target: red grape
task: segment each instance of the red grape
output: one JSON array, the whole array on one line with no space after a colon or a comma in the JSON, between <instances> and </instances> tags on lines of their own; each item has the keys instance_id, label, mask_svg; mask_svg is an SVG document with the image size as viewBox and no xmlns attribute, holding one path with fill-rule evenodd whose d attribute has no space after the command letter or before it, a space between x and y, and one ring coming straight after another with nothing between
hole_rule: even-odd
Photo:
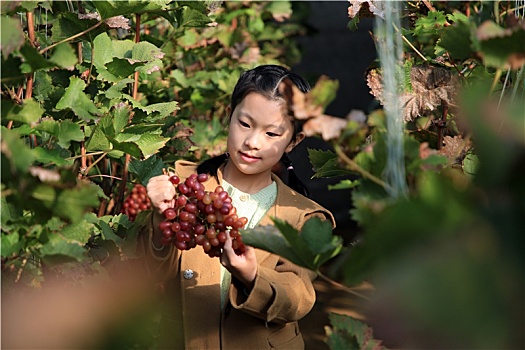
<instances>
[{"instance_id":1,"label":"red grape","mask_svg":"<svg viewBox=\"0 0 525 350\"><path fill-rule=\"evenodd\" d=\"M143 185L139 184L135 184L130 192L124 200L122 206L121 213L127 215L130 221L134 221L139 213L146 210L150 210L151 206L149 199L146 194L146 189Z\"/></svg>"},{"instance_id":2,"label":"red grape","mask_svg":"<svg viewBox=\"0 0 525 350\"><path fill-rule=\"evenodd\" d=\"M202 246L205 253L211 257L220 257L228 234L230 235L235 252L239 255L243 253L245 248L238 230L246 225L248 220L244 218L239 218L228 194L222 186L218 186L212 191L206 191L203 184L210 178L207 174L192 174L183 180L176 175L170 176L170 181L175 186L176 194L173 208L169 208L164 211L165 220L158 225L163 234L161 243L165 245L174 244L177 249L184 250L192 249L198 245ZM147 197L144 188L136 191L134 199L140 200ZM136 210L134 202L130 202L125 205L130 210Z\"/></svg>"}]
</instances>

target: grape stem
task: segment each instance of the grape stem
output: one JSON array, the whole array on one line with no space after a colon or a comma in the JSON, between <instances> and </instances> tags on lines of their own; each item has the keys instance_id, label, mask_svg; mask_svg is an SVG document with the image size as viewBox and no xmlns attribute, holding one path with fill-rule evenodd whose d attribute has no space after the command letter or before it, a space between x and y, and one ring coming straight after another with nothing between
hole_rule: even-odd
<instances>
[{"instance_id":1,"label":"grape stem","mask_svg":"<svg viewBox=\"0 0 525 350\"><path fill-rule=\"evenodd\" d=\"M366 300L370 300L370 298L358 292L357 292L351 288L336 281L323 274L323 273L319 271L315 271L320 278L336 287L350 294L352 294L356 296Z\"/></svg>"}]
</instances>

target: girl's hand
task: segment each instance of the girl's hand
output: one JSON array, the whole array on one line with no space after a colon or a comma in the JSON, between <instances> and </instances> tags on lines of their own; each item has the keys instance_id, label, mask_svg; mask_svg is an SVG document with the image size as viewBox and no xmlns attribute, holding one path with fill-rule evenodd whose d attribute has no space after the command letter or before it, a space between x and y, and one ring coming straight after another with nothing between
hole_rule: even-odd
<instances>
[{"instance_id":1,"label":"girl's hand","mask_svg":"<svg viewBox=\"0 0 525 350\"><path fill-rule=\"evenodd\" d=\"M160 175L150 178L150 179L146 187L148 196L150 200L152 207L161 215L166 209L174 206L174 197L176 193L174 185L169 181L169 175Z\"/></svg>"},{"instance_id":2,"label":"girl's hand","mask_svg":"<svg viewBox=\"0 0 525 350\"><path fill-rule=\"evenodd\" d=\"M220 259L221 263L230 273L244 284L250 292L252 288L255 280L257 269L257 261L254 248L250 246L245 246L245 252L240 255L236 254L232 246L232 241L230 235L226 234L227 238L224 244L223 251Z\"/></svg>"}]
</instances>

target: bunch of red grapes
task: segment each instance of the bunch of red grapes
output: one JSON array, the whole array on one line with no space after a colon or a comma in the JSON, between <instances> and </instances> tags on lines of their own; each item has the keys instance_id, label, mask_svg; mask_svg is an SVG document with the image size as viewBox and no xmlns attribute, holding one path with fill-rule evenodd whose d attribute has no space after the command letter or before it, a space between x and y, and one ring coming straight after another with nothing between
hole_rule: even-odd
<instances>
[{"instance_id":1,"label":"bunch of red grapes","mask_svg":"<svg viewBox=\"0 0 525 350\"><path fill-rule=\"evenodd\" d=\"M170 182L176 186L175 204L174 208L169 208L164 211L165 220L160 223L159 227L163 235L161 242L164 245L174 244L179 250L189 250L199 245L203 247L205 253L212 257L220 257L228 233L231 237L233 250L239 255L246 251L238 230L245 226L248 220L244 217L238 217L236 210L227 192L220 185L213 191L205 191L202 183L208 180L208 174L192 174L183 181L176 175L170 176Z\"/></svg>"},{"instance_id":2,"label":"bunch of red grapes","mask_svg":"<svg viewBox=\"0 0 525 350\"><path fill-rule=\"evenodd\" d=\"M150 201L147 195L146 187L140 184L135 184L132 189L131 193L125 198L121 211L121 213L127 215L130 221L134 221L139 212L146 210L149 210L151 207Z\"/></svg>"}]
</instances>

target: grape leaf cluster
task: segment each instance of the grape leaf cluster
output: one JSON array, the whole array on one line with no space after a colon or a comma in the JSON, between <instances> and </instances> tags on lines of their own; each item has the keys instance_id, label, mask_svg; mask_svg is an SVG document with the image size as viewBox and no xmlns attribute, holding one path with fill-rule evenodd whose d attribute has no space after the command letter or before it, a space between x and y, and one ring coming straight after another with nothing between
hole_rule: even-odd
<instances>
[{"instance_id":1,"label":"grape leaf cluster","mask_svg":"<svg viewBox=\"0 0 525 350\"><path fill-rule=\"evenodd\" d=\"M134 221L137 215L142 211L148 210L152 207L149 199L147 193L146 187L140 184L135 184L129 194L124 200L122 208L120 213L127 215L130 221Z\"/></svg>"},{"instance_id":2,"label":"grape leaf cluster","mask_svg":"<svg viewBox=\"0 0 525 350\"><path fill-rule=\"evenodd\" d=\"M179 250L189 250L199 245L203 247L205 253L211 257L220 257L228 234L231 236L233 250L239 255L245 251L245 247L238 230L245 226L248 220L244 217L238 217L230 196L220 185L213 191L206 191L202 183L208 180L208 174L197 174L193 173L183 181L176 175L172 175L169 179L176 189L176 194L174 198L174 207L166 209L163 214L165 219L159 225L162 235L161 244L166 245L174 244Z\"/></svg>"}]
</instances>

